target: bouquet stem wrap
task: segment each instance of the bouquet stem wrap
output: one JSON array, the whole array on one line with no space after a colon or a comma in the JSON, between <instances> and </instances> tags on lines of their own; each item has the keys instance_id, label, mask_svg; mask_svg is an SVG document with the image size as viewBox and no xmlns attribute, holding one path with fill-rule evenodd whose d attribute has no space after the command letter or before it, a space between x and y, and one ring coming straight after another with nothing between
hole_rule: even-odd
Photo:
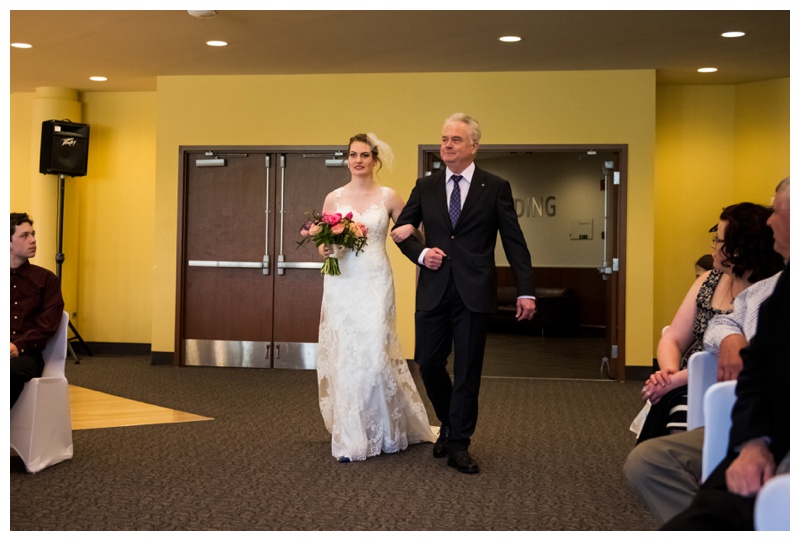
<instances>
[{"instance_id":1,"label":"bouquet stem wrap","mask_svg":"<svg viewBox=\"0 0 800 541\"><path fill-rule=\"evenodd\" d=\"M327 256L324 262L320 273L324 275L339 276L341 273L339 266L338 258L331 256Z\"/></svg>"}]
</instances>

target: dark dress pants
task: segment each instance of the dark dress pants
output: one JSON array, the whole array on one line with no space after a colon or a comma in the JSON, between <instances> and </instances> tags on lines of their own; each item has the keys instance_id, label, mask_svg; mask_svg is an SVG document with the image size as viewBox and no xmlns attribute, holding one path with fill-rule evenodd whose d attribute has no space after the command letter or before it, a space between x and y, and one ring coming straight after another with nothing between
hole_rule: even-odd
<instances>
[{"instance_id":1,"label":"dark dress pants","mask_svg":"<svg viewBox=\"0 0 800 541\"><path fill-rule=\"evenodd\" d=\"M472 312L466 308L451 277L442 301L435 309L427 311L417 311L415 316L416 328L416 342L415 359L419 366L424 385L437 417L442 424L450 427L447 448L451 451L468 448L475 429L478 413L478 397L484 352L489 319L489 314ZM454 343L453 380L445 366Z\"/></svg>"},{"instance_id":2,"label":"dark dress pants","mask_svg":"<svg viewBox=\"0 0 800 541\"><path fill-rule=\"evenodd\" d=\"M41 352L32 352L34 353L21 355L10 359L11 370L10 374L11 386L10 390L11 398L11 407L13 407L22 392L25 384L33 378L41 377L44 367L44 363Z\"/></svg>"}]
</instances>

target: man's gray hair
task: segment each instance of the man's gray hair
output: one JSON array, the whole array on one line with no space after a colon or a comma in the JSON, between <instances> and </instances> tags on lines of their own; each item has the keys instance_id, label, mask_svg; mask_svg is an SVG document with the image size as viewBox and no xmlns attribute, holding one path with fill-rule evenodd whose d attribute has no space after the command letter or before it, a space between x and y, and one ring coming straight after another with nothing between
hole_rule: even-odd
<instances>
[{"instance_id":1,"label":"man's gray hair","mask_svg":"<svg viewBox=\"0 0 800 541\"><path fill-rule=\"evenodd\" d=\"M450 123L459 122L463 123L467 125L470 137L473 143L479 143L481 138L481 131L479 123L472 117L463 113L455 113L446 119L444 125L446 125Z\"/></svg>"}]
</instances>

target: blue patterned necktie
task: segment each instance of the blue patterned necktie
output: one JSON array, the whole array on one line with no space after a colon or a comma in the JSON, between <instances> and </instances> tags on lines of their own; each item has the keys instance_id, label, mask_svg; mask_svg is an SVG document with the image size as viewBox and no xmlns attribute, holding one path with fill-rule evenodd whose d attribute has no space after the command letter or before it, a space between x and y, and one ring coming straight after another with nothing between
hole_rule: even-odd
<instances>
[{"instance_id":1,"label":"blue patterned necktie","mask_svg":"<svg viewBox=\"0 0 800 541\"><path fill-rule=\"evenodd\" d=\"M449 206L449 213L451 221L451 225L454 227L458 220L461 210L461 193L459 185L459 181L464 177L460 175L454 175L450 178L453 180L453 188L450 199Z\"/></svg>"}]
</instances>

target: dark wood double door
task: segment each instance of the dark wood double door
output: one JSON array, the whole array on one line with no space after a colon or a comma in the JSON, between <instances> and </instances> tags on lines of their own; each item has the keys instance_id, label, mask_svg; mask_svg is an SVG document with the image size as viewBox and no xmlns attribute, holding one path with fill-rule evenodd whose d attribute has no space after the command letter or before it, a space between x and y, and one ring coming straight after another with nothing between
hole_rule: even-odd
<instances>
[{"instance_id":1,"label":"dark wood double door","mask_svg":"<svg viewBox=\"0 0 800 541\"><path fill-rule=\"evenodd\" d=\"M341 166L342 148L322 147L273 149L261 147L182 147L180 172L176 350L177 363L182 365L272 368L314 368L322 290L321 257L311 242L298 248L299 230L310 211L320 210L326 194L347 181L346 169Z\"/></svg>"}]
</instances>

